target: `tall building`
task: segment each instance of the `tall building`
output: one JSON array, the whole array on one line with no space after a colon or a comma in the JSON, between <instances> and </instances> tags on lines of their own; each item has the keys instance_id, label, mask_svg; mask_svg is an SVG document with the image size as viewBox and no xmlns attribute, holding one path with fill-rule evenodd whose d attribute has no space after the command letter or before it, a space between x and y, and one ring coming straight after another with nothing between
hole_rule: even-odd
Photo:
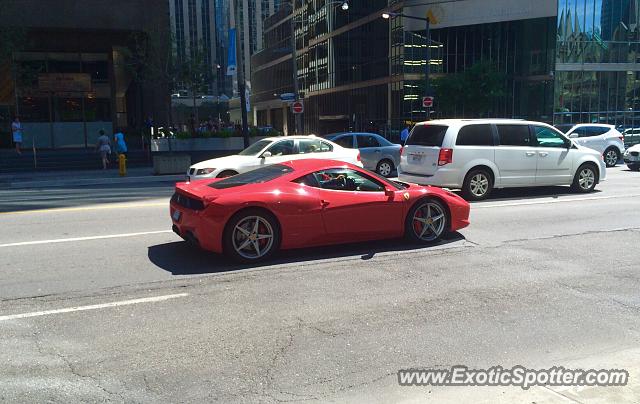
<instances>
[{"instance_id":1,"label":"tall building","mask_svg":"<svg viewBox=\"0 0 640 404\"><path fill-rule=\"evenodd\" d=\"M640 127L640 5L638 0L558 0L558 21L557 52L555 68L555 105L554 122L563 124L580 123L607 123L632 128Z\"/></svg>"},{"instance_id":2,"label":"tall building","mask_svg":"<svg viewBox=\"0 0 640 404\"><path fill-rule=\"evenodd\" d=\"M168 46L167 31L157 28L168 26L169 11L166 3L159 7L157 0L88 0L81 2L74 0L58 0L54 2L43 2L39 0L3 0L0 15L0 27L18 27L25 30L27 38L8 60L0 60L0 118L5 115L4 111L20 114L25 129L23 141L27 144L46 149L93 148L101 128L109 134L117 127L140 128L147 116L152 115L157 123L169 122L166 83L134 80L128 58L131 54L129 47L132 40L140 35L148 35L157 40L160 48ZM13 77L11 68L20 73L20 78ZM9 124L0 120L0 128Z\"/></svg>"},{"instance_id":3,"label":"tall building","mask_svg":"<svg viewBox=\"0 0 640 404\"><path fill-rule=\"evenodd\" d=\"M218 94L229 93L230 81L226 77L226 54L228 35L229 0L169 0L169 5L171 26L176 54L178 58L192 57L199 48L203 50L205 63L210 67L209 87L208 92Z\"/></svg>"}]
</instances>

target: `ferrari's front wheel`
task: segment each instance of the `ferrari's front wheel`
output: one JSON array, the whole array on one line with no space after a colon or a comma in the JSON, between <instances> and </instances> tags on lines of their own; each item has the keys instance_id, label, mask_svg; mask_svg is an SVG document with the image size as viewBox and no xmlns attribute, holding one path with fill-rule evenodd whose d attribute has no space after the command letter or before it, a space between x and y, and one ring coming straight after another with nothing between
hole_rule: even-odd
<instances>
[{"instance_id":1,"label":"ferrari's front wheel","mask_svg":"<svg viewBox=\"0 0 640 404\"><path fill-rule=\"evenodd\" d=\"M417 202L409 212L406 219L405 230L405 236L409 241L417 243L433 243L441 239L447 233L449 220L447 210L443 204L439 200L428 198Z\"/></svg>"},{"instance_id":2,"label":"ferrari's front wheel","mask_svg":"<svg viewBox=\"0 0 640 404\"><path fill-rule=\"evenodd\" d=\"M225 253L233 259L241 262L248 263L260 261L266 259L274 253L279 248L280 238L280 231L278 223L273 215L265 211L258 209L250 209L241 212L232 217L228 223L223 236L223 245Z\"/></svg>"}]
</instances>

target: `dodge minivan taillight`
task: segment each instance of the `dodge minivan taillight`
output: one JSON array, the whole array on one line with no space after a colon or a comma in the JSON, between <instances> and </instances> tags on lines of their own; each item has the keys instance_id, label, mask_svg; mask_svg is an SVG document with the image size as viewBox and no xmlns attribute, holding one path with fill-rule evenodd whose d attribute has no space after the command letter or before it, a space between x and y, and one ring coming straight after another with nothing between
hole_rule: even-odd
<instances>
[{"instance_id":1,"label":"dodge minivan taillight","mask_svg":"<svg viewBox=\"0 0 640 404\"><path fill-rule=\"evenodd\" d=\"M453 153L453 149L446 148L442 148L439 153L438 164L440 166L444 166L444 165L452 163Z\"/></svg>"}]
</instances>

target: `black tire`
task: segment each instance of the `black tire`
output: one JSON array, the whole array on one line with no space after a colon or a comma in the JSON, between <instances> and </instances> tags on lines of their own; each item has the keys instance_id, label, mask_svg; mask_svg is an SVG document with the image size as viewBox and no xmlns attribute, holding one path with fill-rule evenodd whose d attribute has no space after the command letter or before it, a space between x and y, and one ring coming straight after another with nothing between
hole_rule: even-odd
<instances>
[{"instance_id":1,"label":"black tire","mask_svg":"<svg viewBox=\"0 0 640 404\"><path fill-rule=\"evenodd\" d=\"M226 171L222 171L216 178L225 178L237 175L238 173L238 172L231 170L224 170Z\"/></svg>"},{"instance_id":2,"label":"black tire","mask_svg":"<svg viewBox=\"0 0 640 404\"><path fill-rule=\"evenodd\" d=\"M598 170L595 164L589 163L585 163L579 167L579 168L576 172L571 188L576 192L581 193L589 193L593 191L595 187L598 182ZM592 174L588 174L589 171Z\"/></svg>"},{"instance_id":3,"label":"black tire","mask_svg":"<svg viewBox=\"0 0 640 404\"><path fill-rule=\"evenodd\" d=\"M462 189L462 193L464 198L469 201L480 201L488 198L492 191L494 182L492 173L482 168L472 169L465 178Z\"/></svg>"},{"instance_id":4,"label":"black tire","mask_svg":"<svg viewBox=\"0 0 640 404\"><path fill-rule=\"evenodd\" d=\"M635 171L640 171L640 165L637 165L629 164L627 165L630 170Z\"/></svg>"},{"instance_id":5,"label":"black tire","mask_svg":"<svg viewBox=\"0 0 640 404\"><path fill-rule=\"evenodd\" d=\"M265 260L272 256L279 249L281 238L281 232L279 224L274 215L267 211L262 209L247 209L238 213L231 218L225 227L223 234L223 248L225 255L238 262L245 263L252 263ZM261 235L260 231L264 235L271 233L271 238L264 243L259 239L252 241L244 248L240 249L250 236ZM248 226L244 229L252 231L242 240L243 231L235 231L238 225L242 226L242 221L247 221ZM262 221L258 224L258 233L254 233L249 227L253 227L252 222L258 218ZM267 248L266 253L264 250L260 251L255 248L257 242L258 248Z\"/></svg>"},{"instance_id":6,"label":"black tire","mask_svg":"<svg viewBox=\"0 0 640 404\"><path fill-rule=\"evenodd\" d=\"M389 177L394 170L395 169L395 165L394 164L391 160L387 159L382 159L377 165L376 169L376 173L384 177Z\"/></svg>"},{"instance_id":7,"label":"black tire","mask_svg":"<svg viewBox=\"0 0 640 404\"><path fill-rule=\"evenodd\" d=\"M619 150L615 147L608 147L603 154L606 166L607 168L615 167L620 159L621 156ZM613 160L613 156L615 153L615 161Z\"/></svg>"},{"instance_id":8,"label":"black tire","mask_svg":"<svg viewBox=\"0 0 640 404\"><path fill-rule=\"evenodd\" d=\"M416 202L409 212L405 220L405 237L409 242L417 244L432 244L437 242L443 238L449 232L450 224L450 219L448 210L442 202L436 199L430 198L425 198ZM420 219L416 217L418 211L422 212L419 216L428 220L425 207L431 205L431 219L443 215L441 219L430 222L431 228L433 231L429 229L425 230L424 226L428 226L427 223L418 222ZM434 209L438 209L439 213L434 212Z\"/></svg>"}]
</instances>

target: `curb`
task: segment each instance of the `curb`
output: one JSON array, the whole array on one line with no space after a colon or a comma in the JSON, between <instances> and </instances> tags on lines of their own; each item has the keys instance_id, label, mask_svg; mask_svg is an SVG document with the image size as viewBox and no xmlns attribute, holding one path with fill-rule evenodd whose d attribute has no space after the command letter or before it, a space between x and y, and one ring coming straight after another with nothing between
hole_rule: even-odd
<instances>
[{"instance_id":1,"label":"curb","mask_svg":"<svg viewBox=\"0 0 640 404\"><path fill-rule=\"evenodd\" d=\"M141 183L154 183L169 182L173 183L186 180L185 175L165 175L163 176L147 176L104 178L93 178L69 180L52 180L30 181L12 181L0 180L0 189L13 189L42 188L71 186L94 185L130 184Z\"/></svg>"}]
</instances>

